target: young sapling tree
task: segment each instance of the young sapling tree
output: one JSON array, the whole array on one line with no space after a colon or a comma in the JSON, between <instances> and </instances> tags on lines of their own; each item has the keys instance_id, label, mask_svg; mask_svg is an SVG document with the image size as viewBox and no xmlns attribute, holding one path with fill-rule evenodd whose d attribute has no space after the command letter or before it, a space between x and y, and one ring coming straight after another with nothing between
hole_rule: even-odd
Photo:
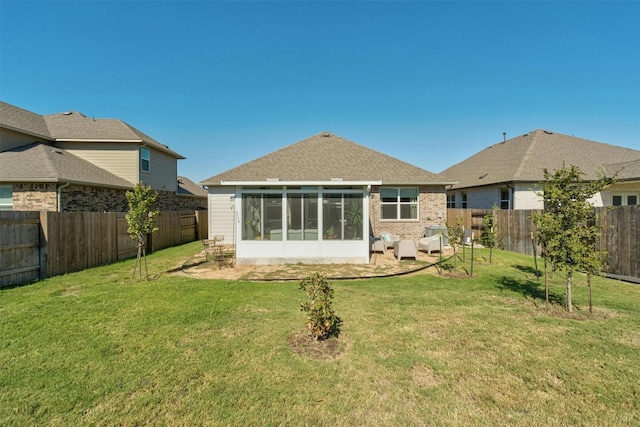
<instances>
[{"instance_id":1,"label":"young sapling tree","mask_svg":"<svg viewBox=\"0 0 640 427\"><path fill-rule=\"evenodd\" d=\"M144 183L137 183L133 191L127 191L126 195L129 206L129 210L126 215L128 226L127 232L132 239L137 240L138 245L137 258L133 273L134 278L137 269L140 279L142 274L141 258L144 258L145 273L145 277L148 281L148 271L146 261L146 248L147 236L157 230L155 223L155 219L159 212L155 205L157 198L157 192L153 191L150 186L145 186Z\"/></svg>"}]
</instances>

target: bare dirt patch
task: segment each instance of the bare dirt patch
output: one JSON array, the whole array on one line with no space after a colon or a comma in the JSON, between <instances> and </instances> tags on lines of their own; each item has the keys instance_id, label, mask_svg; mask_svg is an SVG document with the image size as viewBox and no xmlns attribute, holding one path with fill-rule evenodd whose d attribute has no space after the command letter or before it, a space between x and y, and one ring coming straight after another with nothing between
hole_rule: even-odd
<instances>
[{"instance_id":1,"label":"bare dirt patch","mask_svg":"<svg viewBox=\"0 0 640 427\"><path fill-rule=\"evenodd\" d=\"M288 343L293 352L300 356L320 360L332 360L341 357L347 349L347 339L343 336L337 337L333 337L323 340L316 340L312 337L307 329L294 332L288 339Z\"/></svg>"}]
</instances>

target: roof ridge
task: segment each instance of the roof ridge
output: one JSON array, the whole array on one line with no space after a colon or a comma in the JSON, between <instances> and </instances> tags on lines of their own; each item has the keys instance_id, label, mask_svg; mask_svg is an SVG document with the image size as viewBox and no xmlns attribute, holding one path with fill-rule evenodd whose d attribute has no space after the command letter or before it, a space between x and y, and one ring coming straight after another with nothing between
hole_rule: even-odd
<instances>
[{"instance_id":1,"label":"roof ridge","mask_svg":"<svg viewBox=\"0 0 640 427\"><path fill-rule=\"evenodd\" d=\"M514 178L519 178L522 174L523 171L526 167L533 151L536 145L542 130L538 129L530 133L527 135L532 135L529 145L526 150L520 161L519 165L514 174Z\"/></svg>"},{"instance_id":2,"label":"roof ridge","mask_svg":"<svg viewBox=\"0 0 640 427\"><path fill-rule=\"evenodd\" d=\"M59 177L61 174L59 169L54 162L51 157L51 153L55 153L55 150L59 150L61 152L66 151L62 149L51 145L39 144L39 148L42 152L44 159L44 166L46 166L46 172L51 173L52 176Z\"/></svg>"}]
</instances>

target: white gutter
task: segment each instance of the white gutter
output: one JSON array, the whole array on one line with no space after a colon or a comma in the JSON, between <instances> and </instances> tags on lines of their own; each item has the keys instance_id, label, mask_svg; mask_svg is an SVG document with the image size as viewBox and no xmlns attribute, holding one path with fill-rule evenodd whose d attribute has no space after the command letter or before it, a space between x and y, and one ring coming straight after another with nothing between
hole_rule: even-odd
<instances>
[{"instance_id":1,"label":"white gutter","mask_svg":"<svg viewBox=\"0 0 640 427\"><path fill-rule=\"evenodd\" d=\"M318 181L283 181L276 179L269 179L262 181L220 181L220 186L359 186L382 185L382 181L347 181L340 180ZM203 181L202 185L207 185L207 183ZM213 183L208 183L208 185L216 185Z\"/></svg>"},{"instance_id":2,"label":"white gutter","mask_svg":"<svg viewBox=\"0 0 640 427\"><path fill-rule=\"evenodd\" d=\"M64 188L68 187L70 184L70 182L68 182L62 185L57 188L57 211L60 212L61 212L61 190Z\"/></svg>"},{"instance_id":3,"label":"white gutter","mask_svg":"<svg viewBox=\"0 0 640 427\"><path fill-rule=\"evenodd\" d=\"M129 143L139 143L144 141L140 139L131 139L133 140L125 139L113 139L91 138L57 138L53 141L60 142L106 142Z\"/></svg>"}]
</instances>

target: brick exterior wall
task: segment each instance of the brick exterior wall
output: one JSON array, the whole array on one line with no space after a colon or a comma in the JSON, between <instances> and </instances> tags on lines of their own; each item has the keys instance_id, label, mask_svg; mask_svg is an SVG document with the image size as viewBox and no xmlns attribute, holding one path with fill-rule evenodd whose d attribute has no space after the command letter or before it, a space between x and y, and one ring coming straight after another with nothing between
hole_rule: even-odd
<instances>
[{"instance_id":1,"label":"brick exterior wall","mask_svg":"<svg viewBox=\"0 0 640 427\"><path fill-rule=\"evenodd\" d=\"M128 212L128 203L126 197L126 190L76 185L71 185L62 189L61 198L62 211L116 212ZM13 211L57 211L57 192L58 184L51 183L49 184L13 184ZM157 206L160 211L197 210L207 210L207 197L200 197L177 195L172 192L158 191Z\"/></svg>"},{"instance_id":2,"label":"brick exterior wall","mask_svg":"<svg viewBox=\"0 0 640 427\"><path fill-rule=\"evenodd\" d=\"M57 187L55 183L43 183L41 184L13 184L13 210L18 211L57 211Z\"/></svg>"},{"instance_id":3,"label":"brick exterior wall","mask_svg":"<svg viewBox=\"0 0 640 427\"><path fill-rule=\"evenodd\" d=\"M397 235L402 239L409 239L418 241L425 227L432 225L440 225L446 223L446 192L444 186L419 186L419 193L418 208L419 206L418 220L388 221L380 221L380 186L371 187L369 208L370 228L374 235L378 235L382 232L387 232Z\"/></svg>"}]
</instances>

